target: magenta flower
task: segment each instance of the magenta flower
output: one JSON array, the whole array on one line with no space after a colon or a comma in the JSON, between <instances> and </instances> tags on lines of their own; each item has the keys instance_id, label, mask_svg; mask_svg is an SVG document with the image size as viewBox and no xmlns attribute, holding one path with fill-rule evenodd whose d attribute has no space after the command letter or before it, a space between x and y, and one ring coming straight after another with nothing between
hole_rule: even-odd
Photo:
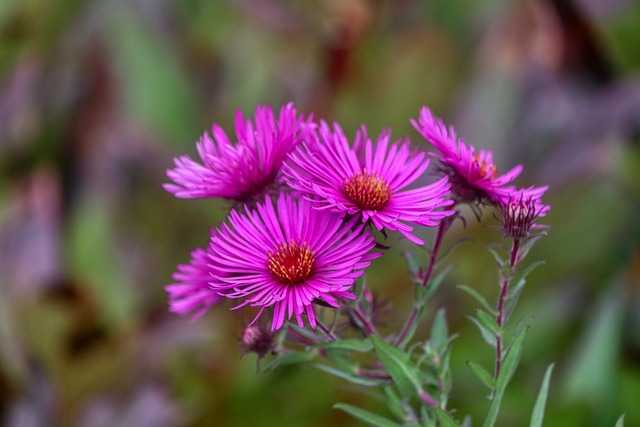
<instances>
[{"instance_id":1,"label":"magenta flower","mask_svg":"<svg viewBox=\"0 0 640 427\"><path fill-rule=\"evenodd\" d=\"M425 243L411 233L415 228L407 223L429 226L437 225L441 219L453 213L449 210L438 210L450 204L446 199L450 188L446 177L430 185L408 190L404 190L424 173L430 163L424 152L411 150L408 139L390 144L390 130L384 130L374 144L368 137L364 125L356 135L353 148L349 144L339 124L333 124L333 131L323 121L316 136L317 140L313 146L303 143L290 155L283 169L286 182L293 188L301 192L313 201L318 208L361 217L363 222L370 221L377 229L397 230L411 241L418 244Z\"/></svg>"},{"instance_id":2,"label":"magenta flower","mask_svg":"<svg viewBox=\"0 0 640 427\"><path fill-rule=\"evenodd\" d=\"M522 239L528 237L533 229L538 228L537 219L545 216L550 207L542 203L541 197L546 191L548 187L531 187L514 191L507 195L503 196L498 205L500 215L499 219L506 237L510 237L514 239Z\"/></svg>"},{"instance_id":3,"label":"magenta flower","mask_svg":"<svg viewBox=\"0 0 640 427\"><path fill-rule=\"evenodd\" d=\"M261 199L263 195L277 189L281 183L279 171L286 155L298 145L305 132L311 125L310 118L305 122L303 116L297 114L293 104L289 103L281 108L278 118L275 118L270 106L256 107L255 124L250 120L245 120L241 111L236 112L235 129L237 141L234 145L219 125L213 124L211 130L211 136L206 132L196 145L202 164L193 160L188 156L181 156L174 159L175 167L167 171L167 175L175 184L164 184L165 189L180 198L198 198L219 197L239 202L246 202Z\"/></svg>"},{"instance_id":4,"label":"magenta flower","mask_svg":"<svg viewBox=\"0 0 640 427\"><path fill-rule=\"evenodd\" d=\"M309 201L304 200L294 201L290 196L281 194L275 207L269 196L253 210L245 206L245 213L230 212L228 223L224 223L212 237L210 243L209 262L216 273L215 281L211 282L211 288L228 298L244 299L235 309L246 305L260 307L256 320L267 307L273 307L272 331L279 329L285 320L295 316L299 326L304 327L303 314L307 316L311 327L316 328L316 319L312 303L317 299L331 306L338 307L340 298L356 299L351 289L355 279L361 276L371 260L378 257L381 253L368 253L375 245L373 236L354 220L343 222L340 215L312 209Z\"/></svg>"},{"instance_id":5,"label":"magenta flower","mask_svg":"<svg viewBox=\"0 0 640 427\"><path fill-rule=\"evenodd\" d=\"M514 190L513 186L504 186L516 178L522 172L522 166L518 165L503 175L499 176L497 167L493 162L493 154L489 151L482 150L476 152L474 146L466 146L463 139L457 139L455 131L451 125L449 129L426 107L422 107L417 123L413 118L411 122L415 129L436 148L440 151L440 155L435 155L439 160L443 171L450 179L452 192L459 202L477 202L493 204L499 203L502 198Z\"/></svg>"},{"instance_id":6,"label":"magenta flower","mask_svg":"<svg viewBox=\"0 0 640 427\"><path fill-rule=\"evenodd\" d=\"M209 282L214 279L211 275L211 270L207 264L209 261L205 250L199 248L192 251L190 263L177 266L178 271L174 273L172 277L176 282L165 287L165 289L169 295L169 311L182 316L187 315L192 313L192 321L197 320L207 311L209 307L223 300L223 297L209 287Z\"/></svg>"}]
</instances>

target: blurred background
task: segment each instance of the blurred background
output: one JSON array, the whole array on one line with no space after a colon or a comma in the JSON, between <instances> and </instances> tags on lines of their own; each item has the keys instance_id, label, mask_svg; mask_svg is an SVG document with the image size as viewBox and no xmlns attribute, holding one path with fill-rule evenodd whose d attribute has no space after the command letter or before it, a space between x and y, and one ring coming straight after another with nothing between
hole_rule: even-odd
<instances>
[{"instance_id":1,"label":"blurred background","mask_svg":"<svg viewBox=\"0 0 640 427\"><path fill-rule=\"evenodd\" d=\"M0 420L8 427L251 426L356 426L360 423L330 406L340 400L381 412L375 399L355 392L339 380L308 367L285 367L273 373L255 373L255 354L242 357L238 340L248 316L217 306L195 324L168 313L165 286L178 263L188 262L190 250L206 244L209 229L224 218L226 205L212 200L177 200L160 188L175 155L195 153L195 141L215 121L231 132L236 108L251 116L257 103L276 106L292 100L301 111L341 123L349 136L364 122L372 135L391 125L395 136L409 135L416 144L425 144L408 123L427 104L473 146L494 150L502 173L521 162L526 168L517 185L548 185L550 235L540 241L528 258L546 260L530 277L513 322L524 319L530 324L521 367L507 390L499 426L526 426L546 366L555 362L545 426L612 426L619 415L626 412L626 426L640 426L640 3L636 0L313 0L304 1L252 0L224 1L200 0L0 0ZM467 284L496 300L497 270L484 246L499 240L490 211L479 225L471 216L466 229L455 229L444 245L468 235L477 243L460 246L454 259L457 265L428 311L446 307L451 331L460 334L453 347L454 391L449 405L481 422L488 407L485 388L470 375L464 361L472 359L490 366L493 355L468 318L477 304L454 285ZM401 324L412 294L400 254L405 241L376 263L368 282L395 305L387 320L390 332Z\"/></svg>"}]
</instances>

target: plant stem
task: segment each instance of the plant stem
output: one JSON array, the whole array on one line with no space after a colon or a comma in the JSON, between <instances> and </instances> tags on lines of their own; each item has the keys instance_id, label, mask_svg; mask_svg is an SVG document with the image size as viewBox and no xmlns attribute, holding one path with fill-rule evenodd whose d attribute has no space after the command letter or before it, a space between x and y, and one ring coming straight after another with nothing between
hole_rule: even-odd
<instances>
[{"instance_id":1,"label":"plant stem","mask_svg":"<svg viewBox=\"0 0 640 427\"><path fill-rule=\"evenodd\" d=\"M330 340L331 341L335 341L337 338L335 334L320 321L318 319L316 322L319 328Z\"/></svg>"},{"instance_id":2,"label":"plant stem","mask_svg":"<svg viewBox=\"0 0 640 427\"><path fill-rule=\"evenodd\" d=\"M450 224L449 218L445 218L440 221L437 233L431 253L429 261L426 272L423 279L422 286L426 287L430 280L434 269L439 249L444 235Z\"/></svg>"},{"instance_id":3,"label":"plant stem","mask_svg":"<svg viewBox=\"0 0 640 427\"><path fill-rule=\"evenodd\" d=\"M362 325L364 331L366 336L377 335L377 331L375 327L371 322L369 318L365 315L357 304L355 305L353 312L358 319Z\"/></svg>"},{"instance_id":4,"label":"plant stem","mask_svg":"<svg viewBox=\"0 0 640 427\"><path fill-rule=\"evenodd\" d=\"M510 254L509 265L509 272L507 276L501 277L500 284L500 292L497 305L496 314L497 312L496 319L498 326L502 329L507 319L504 309L506 299L511 279L518 261L518 253L520 245L520 240L514 238ZM503 333L501 332L496 335L496 357L494 375L494 379L496 382L501 369L503 354Z\"/></svg>"},{"instance_id":5,"label":"plant stem","mask_svg":"<svg viewBox=\"0 0 640 427\"><path fill-rule=\"evenodd\" d=\"M443 237L451 222L449 218L444 218L440 222L431 253L425 274L423 278L422 284L423 288L427 286L432 276ZM395 345L398 346L403 342L409 332L414 326L414 325L419 319L420 307L414 306L400 333L395 341Z\"/></svg>"}]
</instances>

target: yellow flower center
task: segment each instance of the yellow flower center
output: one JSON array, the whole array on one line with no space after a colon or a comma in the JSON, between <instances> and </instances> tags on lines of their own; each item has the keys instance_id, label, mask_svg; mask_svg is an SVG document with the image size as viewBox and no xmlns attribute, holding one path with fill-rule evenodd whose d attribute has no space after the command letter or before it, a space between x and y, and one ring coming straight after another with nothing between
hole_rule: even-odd
<instances>
[{"instance_id":1,"label":"yellow flower center","mask_svg":"<svg viewBox=\"0 0 640 427\"><path fill-rule=\"evenodd\" d=\"M268 253L268 270L282 283L288 285L297 285L303 283L311 274L315 261L312 251L306 243L300 243L294 240L287 243L280 244L276 250Z\"/></svg>"},{"instance_id":2,"label":"yellow flower center","mask_svg":"<svg viewBox=\"0 0 640 427\"><path fill-rule=\"evenodd\" d=\"M483 161L480 160L479 153L474 153L473 158L474 163L478 164L479 171L476 178L488 178L492 180L496 179L498 176L498 170L496 165L491 162Z\"/></svg>"},{"instance_id":3,"label":"yellow flower center","mask_svg":"<svg viewBox=\"0 0 640 427\"><path fill-rule=\"evenodd\" d=\"M388 202L392 195L391 188L384 178L380 176L377 172L370 173L365 170L363 172L359 172L353 175L344 182L342 189L343 194L352 202L356 204L361 210L381 210Z\"/></svg>"}]
</instances>

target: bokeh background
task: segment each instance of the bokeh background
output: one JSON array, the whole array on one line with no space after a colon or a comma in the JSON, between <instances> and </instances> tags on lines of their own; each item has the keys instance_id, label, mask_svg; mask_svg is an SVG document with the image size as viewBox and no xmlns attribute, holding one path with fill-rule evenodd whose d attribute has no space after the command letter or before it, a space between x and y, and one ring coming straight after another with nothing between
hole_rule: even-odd
<instances>
[{"instance_id":1,"label":"bokeh background","mask_svg":"<svg viewBox=\"0 0 640 427\"><path fill-rule=\"evenodd\" d=\"M310 367L285 367L273 373L255 373L255 355L242 356L238 340L248 316L218 306L194 324L168 313L164 288L177 264L187 262L190 250L206 243L209 228L224 219L226 205L212 200L177 200L160 188L176 154L195 154L195 140L215 121L230 131L236 108L251 116L257 103L276 106L292 100L301 111L341 123L350 136L364 122L373 134L391 125L395 136L409 135L416 144L424 144L408 122L427 104L472 145L494 150L502 172L521 162L526 167L518 185L548 185L550 235L539 242L529 258L547 261L532 274L515 315L531 324L521 367L507 391L499 426L526 426L546 366L555 363L545 426L612 426L623 412L628 426L640 426L640 31L640 3L636 0L316 0L312 1L244 0L0 0L0 423L10 427L257 426L308 427L360 425L331 405L339 400L381 411L379 402ZM470 359L490 365L492 354L468 319L477 305L454 285L468 284L495 299L498 276L490 254L482 246L499 240L490 212L479 225L471 216L466 229L457 229L444 244L469 235L477 243L462 245L455 255L456 266L428 312L446 307L451 331L460 334L453 347L454 388L450 404L480 423L488 406L485 388L474 380L463 363ZM395 305L387 320L389 331L401 324L412 294L398 248L376 263L368 282ZM392 239L394 247L409 247Z\"/></svg>"}]
</instances>

